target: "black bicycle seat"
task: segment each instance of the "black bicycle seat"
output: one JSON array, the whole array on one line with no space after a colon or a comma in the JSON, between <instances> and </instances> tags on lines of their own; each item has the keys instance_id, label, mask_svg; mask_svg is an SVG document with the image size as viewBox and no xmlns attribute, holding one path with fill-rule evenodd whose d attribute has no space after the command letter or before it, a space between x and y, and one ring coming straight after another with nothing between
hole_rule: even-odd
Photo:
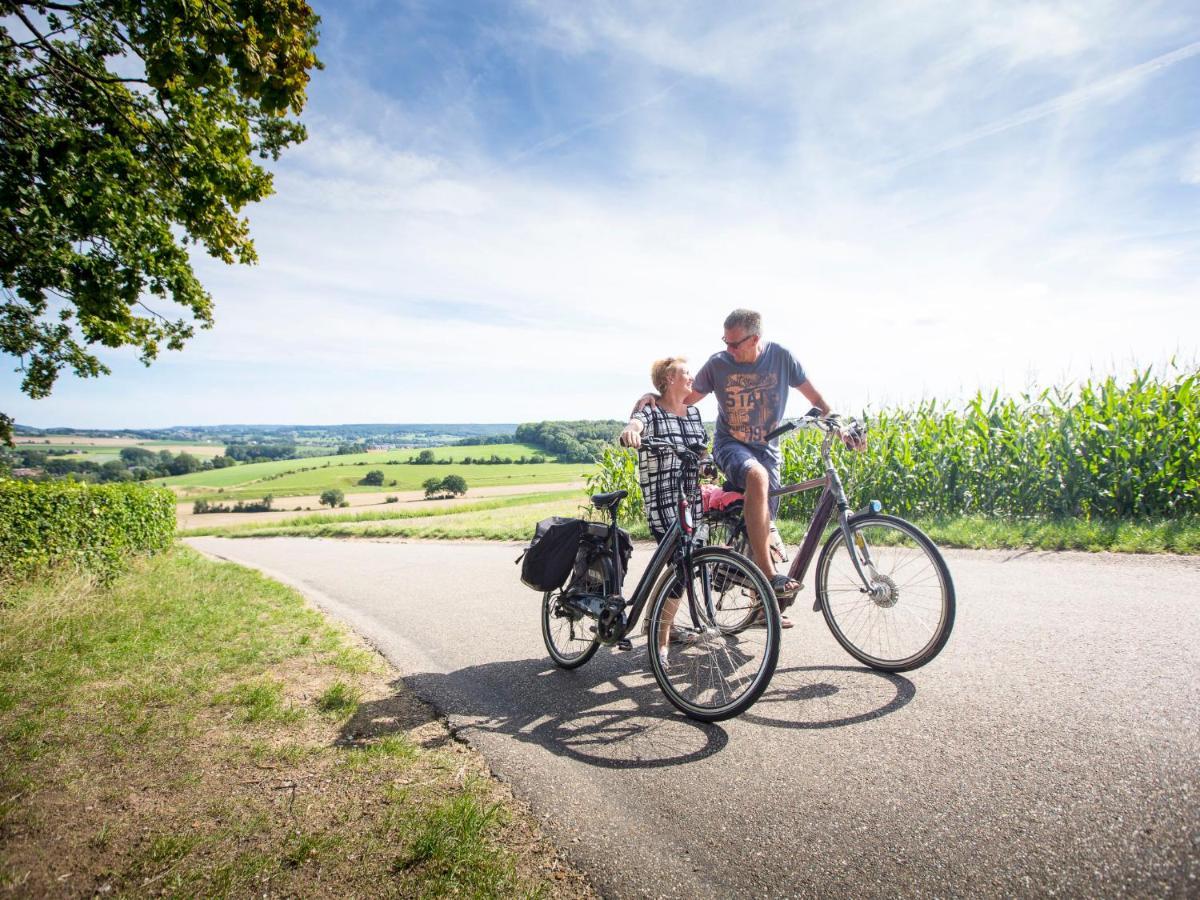
<instances>
[{"instance_id":1,"label":"black bicycle seat","mask_svg":"<svg viewBox=\"0 0 1200 900\"><path fill-rule=\"evenodd\" d=\"M628 491L623 489L612 492L599 494L591 496L591 501L594 506L599 509L609 509L615 506L628 495Z\"/></svg>"}]
</instances>

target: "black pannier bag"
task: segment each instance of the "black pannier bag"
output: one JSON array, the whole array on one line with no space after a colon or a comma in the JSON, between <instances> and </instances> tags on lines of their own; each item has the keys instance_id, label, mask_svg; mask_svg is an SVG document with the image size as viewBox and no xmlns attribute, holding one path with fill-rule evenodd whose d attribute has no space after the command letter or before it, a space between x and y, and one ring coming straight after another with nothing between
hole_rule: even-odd
<instances>
[{"instance_id":1,"label":"black pannier bag","mask_svg":"<svg viewBox=\"0 0 1200 900\"><path fill-rule=\"evenodd\" d=\"M599 522L588 522L578 551L569 589L586 593L613 595L620 593L621 585L616 583L613 577L613 568L610 552L609 525ZM618 544L621 561L622 582L627 572L632 552L632 543L628 532L618 528Z\"/></svg>"},{"instance_id":2,"label":"black pannier bag","mask_svg":"<svg viewBox=\"0 0 1200 900\"><path fill-rule=\"evenodd\" d=\"M522 557L521 581L527 586L537 591L547 591L559 589L570 574L574 566L581 539L589 524L584 520L556 516L543 520L537 524L534 537Z\"/></svg>"},{"instance_id":3,"label":"black pannier bag","mask_svg":"<svg viewBox=\"0 0 1200 900\"><path fill-rule=\"evenodd\" d=\"M597 557L602 555L607 544L608 525L574 518L552 517L538 523L531 544L517 561L522 563L521 580L528 587L541 592L559 589L576 568L585 568ZM622 561L622 575L626 572L632 551L632 544L628 533L619 528L618 544ZM613 588L613 594L621 589L618 585Z\"/></svg>"}]
</instances>

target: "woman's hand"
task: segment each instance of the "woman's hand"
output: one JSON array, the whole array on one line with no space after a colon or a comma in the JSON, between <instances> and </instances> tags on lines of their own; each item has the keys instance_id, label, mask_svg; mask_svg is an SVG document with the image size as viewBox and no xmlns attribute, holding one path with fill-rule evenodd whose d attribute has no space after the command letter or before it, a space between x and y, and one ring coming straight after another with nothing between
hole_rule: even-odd
<instances>
[{"instance_id":1,"label":"woman's hand","mask_svg":"<svg viewBox=\"0 0 1200 900\"><path fill-rule=\"evenodd\" d=\"M639 420L634 419L630 421L620 435L620 444L626 447L639 448L641 444L641 434L643 430L643 423Z\"/></svg>"}]
</instances>

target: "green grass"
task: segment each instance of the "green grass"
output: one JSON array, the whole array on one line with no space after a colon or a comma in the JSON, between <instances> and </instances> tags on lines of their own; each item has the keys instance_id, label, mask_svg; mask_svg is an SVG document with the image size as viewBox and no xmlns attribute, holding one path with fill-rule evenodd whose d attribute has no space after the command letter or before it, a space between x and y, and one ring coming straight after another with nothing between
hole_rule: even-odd
<instances>
[{"instance_id":1,"label":"green grass","mask_svg":"<svg viewBox=\"0 0 1200 900\"><path fill-rule=\"evenodd\" d=\"M225 488L222 493L189 491L186 499L224 500L258 498L268 493L277 498L318 495L327 489L336 488L348 494L422 490L424 481L431 478L442 479L451 474L461 475L467 482L469 489L495 486L553 484L583 480L592 468L585 464L502 465L484 466L453 464L424 466L408 465L374 465L370 467L340 466L321 467L308 471L298 471L263 480L241 482ZM384 472L385 483L381 486L359 485L359 481L370 471L378 468ZM233 469L223 469L212 474L228 472Z\"/></svg>"},{"instance_id":2,"label":"green grass","mask_svg":"<svg viewBox=\"0 0 1200 900\"><path fill-rule=\"evenodd\" d=\"M523 465L467 465L462 467L430 465L406 465L408 460L416 457L422 450L414 449L374 453L316 456L300 459L245 464L158 480L164 485L198 488L226 489L270 479L268 485L290 472L298 472L301 468L310 469L339 470L335 475L356 481L372 469L382 468L387 472L402 468L416 473L427 472L411 482L415 488L427 478L465 471L505 470L508 475L520 470L552 469L555 464ZM436 459L448 459L458 462L465 458L490 457L493 453L503 458L548 454L529 445L508 444L502 445L471 447L430 447ZM579 464L558 464L573 470L579 470ZM324 483L319 480L304 482L311 484ZM343 486L330 482L326 487ZM389 473L388 480L399 477ZM570 480L560 478L540 480ZM281 494L279 489L272 493Z\"/></svg>"},{"instance_id":3,"label":"green grass","mask_svg":"<svg viewBox=\"0 0 1200 900\"><path fill-rule=\"evenodd\" d=\"M306 514L269 523L249 523L238 525L193 528L180 533L185 536L230 536L259 535L264 530L319 528L329 525L345 525L357 523L446 517L449 513L464 515L483 511L519 507L569 499L582 503L586 502L582 490L572 490L541 492L500 497L454 506L449 511L444 507L429 507L396 511L390 504L387 508L342 515L326 513Z\"/></svg>"},{"instance_id":4,"label":"green grass","mask_svg":"<svg viewBox=\"0 0 1200 900\"><path fill-rule=\"evenodd\" d=\"M302 536L307 537L400 537L449 539L528 540L537 522L549 516L581 516L585 511L582 504L587 501L580 499L569 499L389 521L346 521L330 516L325 523L296 526L265 524L260 527L244 527L223 534L230 537Z\"/></svg>"},{"instance_id":5,"label":"green grass","mask_svg":"<svg viewBox=\"0 0 1200 900\"><path fill-rule=\"evenodd\" d=\"M915 518L911 520L942 548L1070 550L1094 552L1200 554L1200 519L1156 520L1102 522L1098 521L1038 519L1014 520L981 516ZM790 552L802 542L808 523L782 520L777 524Z\"/></svg>"},{"instance_id":6,"label":"green grass","mask_svg":"<svg viewBox=\"0 0 1200 900\"><path fill-rule=\"evenodd\" d=\"M362 702L393 699L395 674L379 666L341 665L362 652L292 590L241 567L211 562L182 547L149 560L141 560L104 587L70 574L4 585L0 623L0 833L37 836L6 845L0 863L0 882L30 896L60 895L63 872L72 872L71 894L126 896L310 895L314 890L349 896L507 896L542 892L547 849L530 845L528 819L506 836L510 817L503 790L492 780L460 782L464 763L479 764L454 745L441 749L445 734L420 714L407 726L366 722L344 732ZM417 744L406 729L419 727L430 748Z\"/></svg>"}]
</instances>

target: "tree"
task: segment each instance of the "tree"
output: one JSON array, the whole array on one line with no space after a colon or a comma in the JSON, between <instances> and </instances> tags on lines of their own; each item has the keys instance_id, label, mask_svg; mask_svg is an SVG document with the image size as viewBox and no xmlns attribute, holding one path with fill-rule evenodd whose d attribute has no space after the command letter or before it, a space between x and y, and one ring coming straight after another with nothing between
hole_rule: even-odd
<instances>
[{"instance_id":1,"label":"tree","mask_svg":"<svg viewBox=\"0 0 1200 900\"><path fill-rule=\"evenodd\" d=\"M157 460L157 456L154 452L142 447L125 447L120 450L120 458L128 467L141 466L153 466Z\"/></svg>"},{"instance_id":2,"label":"tree","mask_svg":"<svg viewBox=\"0 0 1200 900\"><path fill-rule=\"evenodd\" d=\"M148 366L162 346L179 350L198 327L213 326L212 300L195 276L186 247L196 244L227 264L257 261L242 208L273 193L272 175L252 157L277 159L283 149L306 138L304 127L287 115L301 113L311 69L322 67L315 54L319 19L304 0L236 0L230 4L189 0L80 0L73 2L2 0L7 17L0 25L0 312L0 351L18 358L23 392L33 398L48 397L61 370L91 378L110 372L91 348L135 346ZM175 303L191 321L150 307L154 301ZM0 438L11 441L11 419L0 413Z\"/></svg>"},{"instance_id":3,"label":"tree","mask_svg":"<svg viewBox=\"0 0 1200 900\"><path fill-rule=\"evenodd\" d=\"M202 467L201 461L196 457L191 454L184 452L180 452L168 465L168 470L171 475L182 475L200 471Z\"/></svg>"},{"instance_id":4,"label":"tree","mask_svg":"<svg viewBox=\"0 0 1200 900\"><path fill-rule=\"evenodd\" d=\"M344 493L339 489L329 489L320 494L319 501L321 505L328 505L331 509L339 505L344 502Z\"/></svg>"},{"instance_id":5,"label":"tree","mask_svg":"<svg viewBox=\"0 0 1200 900\"><path fill-rule=\"evenodd\" d=\"M435 478L429 478L423 482L424 493L427 499L437 496L441 491L443 483L441 479Z\"/></svg>"},{"instance_id":6,"label":"tree","mask_svg":"<svg viewBox=\"0 0 1200 900\"><path fill-rule=\"evenodd\" d=\"M376 486L383 486L385 479L385 473L381 470L371 470L358 482L363 485Z\"/></svg>"},{"instance_id":7,"label":"tree","mask_svg":"<svg viewBox=\"0 0 1200 900\"><path fill-rule=\"evenodd\" d=\"M457 496L464 495L467 491L467 484L465 480L462 476L452 474L446 476L441 483L442 489L448 493Z\"/></svg>"},{"instance_id":8,"label":"tree","mask_svg":"<svg viewBox=\"0 0 1200 900\"><path fill-rule=\"evenodd\" d=\"M436 462L434 454L432 450L426 449L421 451L416 458L411 461L415 464L426 465L433 464Z\"/></svg>"}]
</instances>

